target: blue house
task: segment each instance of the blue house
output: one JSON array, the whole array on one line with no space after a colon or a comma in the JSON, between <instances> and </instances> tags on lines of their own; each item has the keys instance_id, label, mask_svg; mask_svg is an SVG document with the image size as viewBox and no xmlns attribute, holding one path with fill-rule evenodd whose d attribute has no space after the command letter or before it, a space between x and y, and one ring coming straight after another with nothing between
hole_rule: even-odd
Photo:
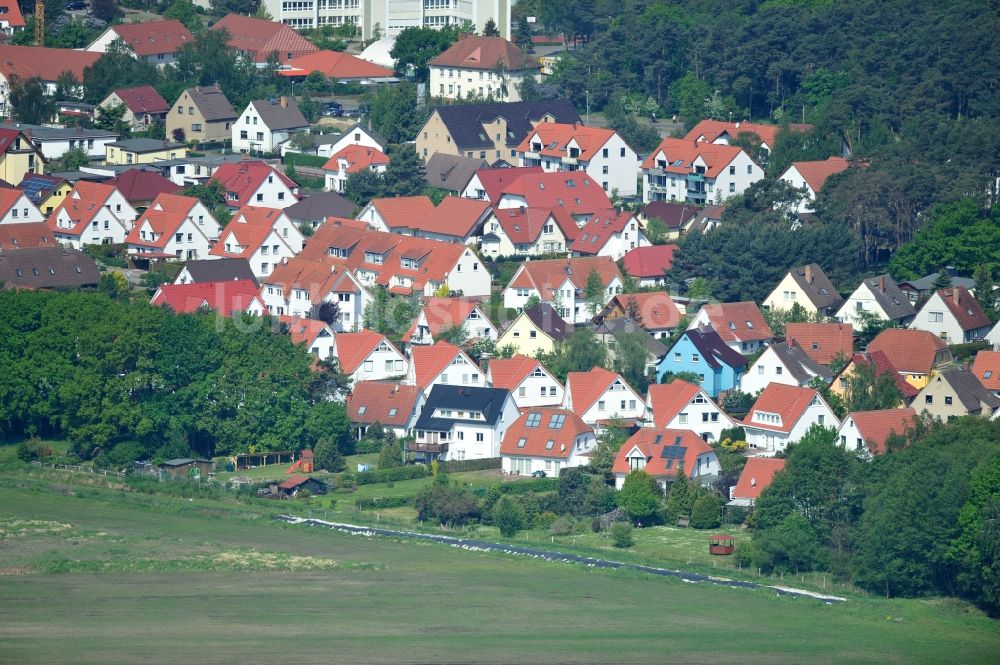
<instances>
[{"instance_id":1,"label":"blue house","mask_svg":"<svg viewBox=\"0 0 1000 665\"><path fill-rule=\"evenodd\" d=\"M714 330L706 326L688 330L687 329L657 365L657 379L660 383L667 373L691 372L700 376L700 386L713 398L717 398L720 392L739 387L740 379L747 366L747 359L742 355L728 346Z\"/></svg>"}]
</instances>

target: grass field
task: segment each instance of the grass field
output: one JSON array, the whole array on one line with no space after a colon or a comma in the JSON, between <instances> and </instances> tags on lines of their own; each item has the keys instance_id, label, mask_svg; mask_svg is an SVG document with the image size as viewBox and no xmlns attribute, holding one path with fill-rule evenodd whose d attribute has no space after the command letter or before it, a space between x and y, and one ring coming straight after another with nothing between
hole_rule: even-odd
<instances>
[{"instance_id":1,"label":"grass field","mask_svg":"<svg viewBox=\"0 0 1000 665\"><path fill-rule=\"evenodd\" d=\"M727 589L647 576L459 550L439 545L369 539L280 524L268 517L286 504L240 504L233 500L192 500L140 494L99 487L103 480L39 472L0 476L0 663L158 663L311 662L380 663L674 663L994 663L1000 646L999 626L961 603L939 600L881 600L855 595L837 606L780 597L768 592Z\"/></svg>"}]
</instances>

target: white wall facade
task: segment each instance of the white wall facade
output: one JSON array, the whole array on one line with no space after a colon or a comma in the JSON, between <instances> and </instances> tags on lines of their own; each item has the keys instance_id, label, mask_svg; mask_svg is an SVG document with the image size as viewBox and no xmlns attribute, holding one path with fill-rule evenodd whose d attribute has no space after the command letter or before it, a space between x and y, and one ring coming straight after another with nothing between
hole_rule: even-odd
<instances>
[{"instance_id":1,"label":"white wall facade","mask_svg":"<svg viewBox=\"0 0 1000 665\"><path fill-rule=\"evenodd\" d=\"M401 377L407 374L409 363L397 349L387 341L383 340L378 345L365 359L351 375L354 382L387 379L393 377ZM336 347L333 354L337 354Z\"/></svg>"},{"instance_id":2,"label":"white wall facade","mask_svg":"<svg viewBox=\"0 0 1000 665\"><path fill-rule=\"evenodd\" d=\"M812 189L798 170L793 163L778 179L786 182L795 188L804 189L806 193L805 197L800 201L796 207L796 212L801 213L809 213L813 212L813 204L816 199L816 193Z\"/></svg>"},{"instance_id":3,"label":"white wall facade","mask_svg":"<svg viewBox=\"0 0 1000 665\"><path fill-rule=\"evenodd\" d=\"M471 69L430 65L428 91L431 96L454 100L472 98L484 99L490 97L499 102L521 102L519 87L525 78L532 77L538 80L539 76L536 70L509 71L502 75L490 69Z\"/></svg>"},{"instance_id":4,"label":"white wall facade","mask_svg":"<svg viewBox=\"0 0 1000 665\"><path fill-rule=\"evenodd\" d=\"M511 391L514 400L517 406L522 409L530 407L561 405L565 398L565 388L540 365L535 370Z\"/></svg>"},{"instance_id":5,"label":"white wall facade","mask_svg":"<svg viewBox=\"0 0 1000 665\"><path fill-rule=\"evenodd\" d=\"M582 405L574 406L571 402L571 393L567 390L563 402L563 407L578 413L583 421L589 425L594 426L597 422L616 418L625 419L633 419L644 418L646 411L645 400L635 392L619 378L604 391L598 399L581 414L578 412Z\"/></svg>"},{"instance_id":6,"label":"white wall facade","mask_svg":"<svg viewBox=\"0 0 1000 665\"><path fill-rule=\"evenodd\" d=\"M699 434L707 441L719 441L723 430L736 426L733 420L713 402L707 393L703 390L699 389L698 393L676 414L663 427L669 429L690 430ZM655 427L653 407L647 399L647 407L650 420L644 426Z\"/></svg>"},{"instance_id":7,"label":"white wall facade","mask_svg":"<svg viewBox=\"0 0 1000 665\"><path fill-rule=\"evenodd\" d=\"M112 42L119 38L119 36L113 26L107 29L92 43L84 50L92 52L108 53L108 49ZM154 64L159 67L163 67L169 64L175 63L177 59L177 52L153 54L139 57L129 47L129 51L133 58Z\"/></svg>"},{"instance_id":8,"label":"white wall facade","mask_svg":"<svg viewBox=\"0 0 1000 665\"><path fill-rule=\"evenodd\" d=\"M446 283L451 292L461 292L465 296L488 296L491 291L491 276L482 264L480 258L469 248L465 248L453 269L448 272L446 279ZM435 289L429 288L430 282L424 290L424 295L433 295Z\"/></svg>"},{"instance_id":9,"label":"white wall facade","mask_svg":"<svg viewBox=\"0 0 1000 665\"><path fill-rule=\"evenodd\" d=\"M854 292L848 298L837 312L835 317L839 322L848 323L855 327L859 327L858 312L863 311L875 315L880 320L887 320L888 317L866 284L862 282Z\"/></svg>"},{"instance_id":10,"label":"white wall facade","mask_svg":"<svg viewBox=\"0 0 1000 665\"><path fill-rule=\"evenodd\" d=\"M530 476L537 472L543 472L548 477L558 477L563 469L589 465L590 458L585 454L595 449L597 445L596 436L591 432L586 432L575 436L573 448L568 457L564 458L514 455L501 455L501 468L505 473L522 476Z\"/></svg>"},{"instance_id":11,"label":"white wall facade","mask_svg":"<svg viewBox=\"0 0 1000 665\"><path fill-rule=\"evenodd\" d=\"M41 212L27 196L23 194L19 196L11 207L0 219L0 224L37 223L46 221L46 217Z\"/></svg>"},{"instance_id":12,"label":"white wall facade","mask_svg":"<svg viewBox=\"0 0 1000 665\"><path fill-rule=\"evenodd\" d=\"M203 227L199 225L189 217L182 222L170 235L169 239L162 249L154 248L139 244L129 244L128 250L139 254L157 252L173 255L179 260L194 260L208 258L208 253L212 244ZM140 239L156 240L158 238L148 221L144 221L139 229ZM218 224L214 223L214 227L217 233Z\"/></svg>"},{"instance_id":13,"label":"white wall facade","mask_svg":"<svg viewBox=\"0 0 1000 665\"><path fill-rule=\"evenodd\" d=\"M839 428L840 422L832 411L821 398L817 396L787 433L763 428L755 428L752 421L743 421L749 447L759 454L770 456L785 449L788 444L799 441L813 424L819 424L828 428Z\"/></svg>"},{"instance_id":14,"label":"white wall facade","mask_svg":"<svg viewBox=\"0 0 1000 665\"><path fill-rule=\"evenodd\" d=\"M267 127L252 101L231 126L233 152L252 153L260 152L267 153L273 152L278 145L288 140L292 133L308 133L310 128L307 124L298 132L289 129L273 130Z\"/></svg>"},{"instance_id":15,"label":"white wall facade","mask_svg":"<svg viewBox=\"0 0 1000 665\"><path fill-rule=\"evenodd\" d=\"M667 201L685 201L696 202L702 198L707 204L722 203L732 196L743 193L752 184L764 178L764 171L742 150L715 178L705 177L705 192L694 197L689 194L687 174L662 172L657 169L643 169L643 202L649 202L654 200ZM693 163L697 166L708 166L699 156ZM665 179L663 186L657 184L659 179Z\"/></svg>"},{"instance_id":16,"label":"white wall facade","mask_svg":"<svg viewBox=\"0 0 1000 665\"><path fill-rule=\"evenodd\" d=\"M969 339L966 339L966 334L951 311L943 300L940 293L934 292L924 305L917 313L909 328L916 330L928 331L950 344L958 344L975 341L972 337L978 331L970 331Z\"/></svg>"},{"instance_id":17,"label":"white wall facade","mask_svg":"<svg viewBox=\"0 0 1000 665\"><path fill-rule=\"evenodd\" d=\"M767 387L770 383L775 383L793 386L801 385L774 351L772 347L768 347L742 376L740 382L740 391L753 395Z\"/></svg>"}]
</instances>

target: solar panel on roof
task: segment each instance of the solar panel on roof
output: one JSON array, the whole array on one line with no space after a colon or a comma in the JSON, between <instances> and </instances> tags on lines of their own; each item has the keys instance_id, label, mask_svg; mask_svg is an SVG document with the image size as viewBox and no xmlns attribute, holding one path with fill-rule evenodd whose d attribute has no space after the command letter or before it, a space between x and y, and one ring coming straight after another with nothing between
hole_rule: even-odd
<instances>
[{"instance_id":1,"label":"solar panel on roof","mask_svg":"<svg viewBox=\"0 0 1000 665\"><path fill-rule=\"evenodd\" d=\"M664 446L661 453L661 458L666 459L683 459L686 453L686 447L680 446L675 444L673 445Z\"/></svg>"}]
</instances>

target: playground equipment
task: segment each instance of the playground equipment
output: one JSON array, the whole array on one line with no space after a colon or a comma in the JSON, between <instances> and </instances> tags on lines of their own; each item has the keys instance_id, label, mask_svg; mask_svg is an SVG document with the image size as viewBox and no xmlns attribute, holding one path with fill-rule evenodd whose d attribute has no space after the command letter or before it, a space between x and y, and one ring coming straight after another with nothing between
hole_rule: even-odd
<instances>
[{"instance_id":1,"label":"playground equipment","mask_svg":"<svg viewBox=\"0 0 1000 665\"><path fill-rule=\"evenodd\" d=\"M305 449L300 452L300 458L290 467L285 471L286 475L296 472L303 473L312 473L314 470L314 459L313 450Z\"/></svg>"}]
</instances>

